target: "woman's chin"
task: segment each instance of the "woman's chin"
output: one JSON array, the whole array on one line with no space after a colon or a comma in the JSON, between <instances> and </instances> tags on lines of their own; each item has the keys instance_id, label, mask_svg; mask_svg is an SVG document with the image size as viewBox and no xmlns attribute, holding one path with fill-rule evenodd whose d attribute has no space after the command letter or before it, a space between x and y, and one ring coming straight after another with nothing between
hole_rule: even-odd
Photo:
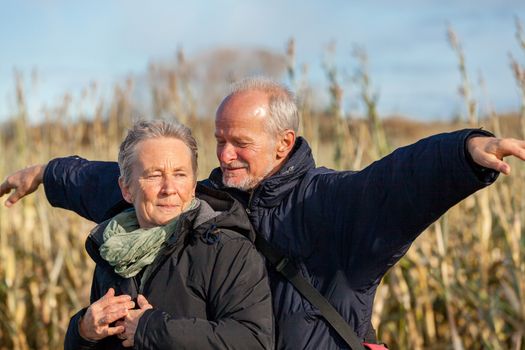
<instances>
[{"instance_id":1,"label":"woman's chin","mask_svg":"<svg viewBox=\"0 0 525 350\"><path fill-rule=\"evenodd\" d=\"M153 220L156 226L160 226L168 224L168 223L179 215L180 215L181 211L179 210L171 212L167 213L163 213L163 215L160 215Z\"/></svg>"}]
</instances>

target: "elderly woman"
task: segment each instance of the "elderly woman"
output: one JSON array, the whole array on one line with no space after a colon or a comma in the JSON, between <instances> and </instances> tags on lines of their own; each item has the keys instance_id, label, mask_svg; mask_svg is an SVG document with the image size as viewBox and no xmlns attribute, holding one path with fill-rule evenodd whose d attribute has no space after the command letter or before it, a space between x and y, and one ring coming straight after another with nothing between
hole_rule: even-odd
<instances>
[{"instance_id":1,"label":"elderly woman","mask_svg":"<svg viewBox=\"0 0 525 350\"><path fill-rule=\"evenodd\" d=\"M91 305L72 317L66 334L65 349L119 349L127 346L136 349L269 349L273 347L273 323L270 292L263 261L251 242L254 237L241 206L226 194L213 191L196 184L197 160L197 145L189 129L182 125L159 121L143 121L135 124L120 147L119 158L120 176L119 183L123 196L134 207L95 227L87 239L86 249L96 263L91 293Z\"/></svg>"}]
</instances>

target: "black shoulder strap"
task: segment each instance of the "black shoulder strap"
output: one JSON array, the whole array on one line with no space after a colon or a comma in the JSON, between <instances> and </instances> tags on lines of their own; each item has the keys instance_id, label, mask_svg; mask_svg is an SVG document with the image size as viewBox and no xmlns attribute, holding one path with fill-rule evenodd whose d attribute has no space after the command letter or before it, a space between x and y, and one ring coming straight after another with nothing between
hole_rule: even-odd
<instances>
[{"instance_id":1,"label":"black shoulder strap","mask_svg":"<svg viewBox=\"0 0 525 350\"><path fill-rule=\"evenodd\" d=\"M293 262L287 257L283 255L258 233L255 243L257 248L274 267L279 272L313 305L318 308L325 319L339 335L349 345L352 350L366 350L361 341L357 336L353 330L338 312L301 274Z\"/></svg>"}]
</instances>

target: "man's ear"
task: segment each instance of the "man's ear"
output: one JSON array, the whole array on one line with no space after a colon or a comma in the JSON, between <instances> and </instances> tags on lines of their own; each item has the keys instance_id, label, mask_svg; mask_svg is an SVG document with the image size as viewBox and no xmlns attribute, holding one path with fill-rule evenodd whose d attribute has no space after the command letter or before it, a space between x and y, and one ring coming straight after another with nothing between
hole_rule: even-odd
<instances>
[{"instance_id":1,"label":"man's ear","mask_svg":"<svg viewBox=\"0 0 525 350\"><path fill-rule=\"evenodd\" d=\"M121 190L122 195L125 201L131 204L133 204L133 197L129 189L129 187L127 184L126 186L122 177L119 177L118 182L119 186Z\"/></svg>"},{"instance_id":2,"label":"man's ear","mask_svg":"<svg viewBox=\"0 0 525 350\"><path fill-rule=\"evenodd\" d=\"M294 144L295 144L296 136L294 131L290 129L287 129L281 134L277 143L277 159L281 159L287 157L293 148Z\"/></svg>"}]
</instances>

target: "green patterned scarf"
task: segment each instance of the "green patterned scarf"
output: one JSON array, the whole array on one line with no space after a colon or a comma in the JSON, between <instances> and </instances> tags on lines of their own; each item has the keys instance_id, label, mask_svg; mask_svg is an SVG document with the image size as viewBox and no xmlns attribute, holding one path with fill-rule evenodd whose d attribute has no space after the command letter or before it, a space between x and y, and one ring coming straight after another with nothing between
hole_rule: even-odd
<instances>
[{"instance_id":1,"label":"green patterned scarf","mask_svg":"<svg viewBox=\"0 0 525 350\"><path fill-rule=\"evenodd\" d=\"M112 219L104 230L103 237L104 242L100 247L99 251L103 259L113 266L116 273L125 278L129 278L135 276L146 266L152 263L167 240L173 235L178 234L180 214L165 225L146 229L140 228L138 222L136 214L134 209L130 209L117 215ZM193 209L199 206L199 200L193 199L186 211Z\"/></svg>"}]
</instances>

